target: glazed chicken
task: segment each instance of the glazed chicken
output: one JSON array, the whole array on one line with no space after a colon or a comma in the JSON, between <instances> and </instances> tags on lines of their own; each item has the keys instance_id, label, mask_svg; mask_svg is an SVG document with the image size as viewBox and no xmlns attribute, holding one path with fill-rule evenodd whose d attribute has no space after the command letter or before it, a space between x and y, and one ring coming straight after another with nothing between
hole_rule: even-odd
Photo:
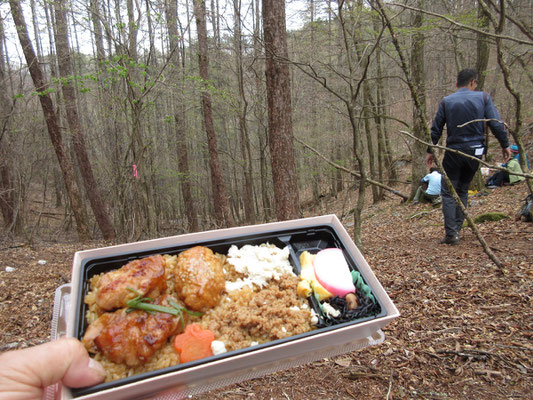
<instances>
[{"instance_id":1,"label":"glazed chicken","mask_svg":"<svg viewBox=\"0 0 533 400\"><path fill-rule=\"evenodd\" d=\"M126 303L138 295L127 288L133 289L142 295L154 298L163 293L166 289L165 258L159 254L130 262L119 269L104 274L99 280L96 286L96 304L102 309L108 311L118 308L126 307Z\"/></svg>"},{"instance_id":2,"label":"glazed chicken","mask_svg":"<svg viewBox=\"0 0 533 400\"><path fill-rule=\"evenodd\" d=\"M225 285L225 278L221 260L209 248L201 246L196 246L185 251L179 254L177 258L175 288L179 297L186 304L187 308L197 311L205 311L216 306L220 301Z\"/></svg>"},{"instance_id":3,"label":"glazed chicken","mask_svg":"<svg viewBox=\"0 0 533 400\"><path fill-rule=\"evenodd\" d=\"M159 349L166 343L169 337L181 330L182 325L180 318L167 313L157 312L153 313L137 310L127 313L125 308L111 313L104 313L88 327L83 338L83 342L88 351L92 353L100 352L110 360L116 363L124 363L131 367L143 364ZM155 300L153 304L168 305L166 300L168 296L164 295ZM184 313L183 318L187 319L187 314ZM186 325L186 319L182 324Z\"/></svg>"}]
</instances>

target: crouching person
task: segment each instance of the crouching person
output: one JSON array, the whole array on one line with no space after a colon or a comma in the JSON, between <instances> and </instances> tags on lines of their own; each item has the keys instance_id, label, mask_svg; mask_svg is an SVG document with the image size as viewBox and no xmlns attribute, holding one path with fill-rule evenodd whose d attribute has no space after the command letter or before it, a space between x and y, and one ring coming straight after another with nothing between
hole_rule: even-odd
<instances>
[{"instance_id":1,"label":"crouching person","mask_svg":"<svg viewBox=\"0 0 533 400\"><path fill-rule=\"evenodd\" d=\"M430 173L423 177L421 180L422 185L418 187L417 191L413 200L413 204L417 204L421 201L428 201L434 204L439 204L441 201L440 193L441 195L441 183L442 177L436 168L432 167L430 169Z\"/></svg>"}]
</instances>

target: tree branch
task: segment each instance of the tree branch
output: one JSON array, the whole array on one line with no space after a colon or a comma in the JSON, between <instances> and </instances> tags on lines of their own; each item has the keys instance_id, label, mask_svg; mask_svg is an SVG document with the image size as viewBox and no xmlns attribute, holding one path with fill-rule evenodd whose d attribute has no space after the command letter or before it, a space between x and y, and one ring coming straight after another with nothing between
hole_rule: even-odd
<instances>
[{"instance_id":1,"label":"tree branch","mask_svg":"<svg viewBox=\"0 0 533 400\"><path fill-rule=\"evenodd\" d=\"M459 150L453 149L445 146L437 145L423 141L412 134L406 131L400 130L399 132L406 135L415 140L421 143L433 148L437 148L443 150L463 156L463 157L478 161L481 164L492 169L496 169L498 170L505 171L514 175L521 176L526 178L533 179L533 173L523 173L512 171L506 168L497 165L491 164L483 160L471 155L464 153Z\"/></svg>"},{"instance_id":2,"label":"tree branch","mask_svg":"<svg viewBox=\"0 0 533 400\"><path fill-rule=\"evenodd\" d=\"M404 4L396 3L388 3L389 5L396 6L408 9L413 11L420 12L436 17L440 18L449 22L454 25L477 33L496 39L498 38L516 42L516 43L528 45L533 47L533 42L519 39L509 36L498 34L493 34L471 26L460 23L444 15L421 9Z\"/></svg>"},{"instance_id":3,"label":"tree branch","mask_svg":"<svg viewBox=\"0 0 533 400\"><path fill-rule=\"evenodd\" d=\"M360 174L354 171L352 171L343 166L340 165L333 162L323 155L317 150L310 146L300 139L296 137L294 137L295 140L306 148L314 153L324 160L327 163L335 168L354 176L358 178L362 178ZM408 200L408 196L405 195L395 189L381 183L368 178L366 178L366 181L371 184L375 185L384 189L391 192L391 193L400 197L405 201Z\"/></svg>"}]
</instances>

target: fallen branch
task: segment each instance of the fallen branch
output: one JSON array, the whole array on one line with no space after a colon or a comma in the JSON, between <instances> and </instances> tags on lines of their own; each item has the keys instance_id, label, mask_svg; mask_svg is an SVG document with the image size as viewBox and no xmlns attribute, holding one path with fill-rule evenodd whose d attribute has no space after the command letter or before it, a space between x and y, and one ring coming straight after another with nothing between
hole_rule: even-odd
<instances>
[{"instance_id":1,"label":"fallen branch","mask_svg":"<svg viewBox=\"0 0 533 400\"><path fill-rule=\"evenodd\" d=\"M470 350L466 349L458 351L442 349L443 350L437 350L436 353L441 354L451 355L455 355L470 359L473 358L478 360L482 360L488 357L492 358L497 359L523 374L528 374L532 367L525 366L521 363L517 362L512 362L508 360L500 355L492 352L479 350ZM444 357L438 357L441 358L446 358Z\"/></svg>"},{"instance_id":2,"label":"fallen branch","mask_svg":"<svg viewBox=\"0 0 533 400\"><path fill-rule=\"evenodd\" d=\"M389 377L381 374L377 374L362 372L357 372L353 371L345 374L341 374L346 378L352 380L356 380L362 377L367 378L375 378L387 380L389 379Z\"/></svg>"},{"instance_id":3,"label":"fallen branch","mask_svg":"<svg viewBox=\"0 0 533 400\"><path fill-rule=\"evenodd\" d=\"M389 385L388 390L386 397L386 400L389 400L392 389L393 375L391 370L389 381Z\"/></svg>"},{"instance_id":4,"label":"fallen branch","mask_svg":"<svg viewBox=\"0 0 533 400\"><path fill-rule=\"evenodd\" d=\"M409 219L419 218L432 213L438 210L439 209L433 209L435 210L426 211L422 211L411 216Z\"/></svg>"},{"instance_id":5,"label":"fallen branch","mask_svg":"<svg viewBox=\"0 0 533 400\"><path fill-rule=\"evenodd\" d=\"M482 369L480 370L474 370L474 373L480 375L485 375L489 377L493 375L500 376L504 375L503 374L503 373L499 371L495 371L491 370Z\"/></svg>"},{"instance_id":6,"label":"fallen branch","mask_svg":"<svg viewBox=\"0 0 533 400\"><path fill-rule=\"evenodd\" d=\"M296 141L317 155L325 161L330 165L340 170L350 174L358 178L362 178L360 174L354 171L352 171L344 167L333 162L323 155L318 151L300 139L296 137L295 138ZM371 184L382 188L388 191L397 196L401 197L404 201L408 201L408 197L395 189L381 183L368 178L366 178L366 181Z\"/></svg>"}]
</instances>

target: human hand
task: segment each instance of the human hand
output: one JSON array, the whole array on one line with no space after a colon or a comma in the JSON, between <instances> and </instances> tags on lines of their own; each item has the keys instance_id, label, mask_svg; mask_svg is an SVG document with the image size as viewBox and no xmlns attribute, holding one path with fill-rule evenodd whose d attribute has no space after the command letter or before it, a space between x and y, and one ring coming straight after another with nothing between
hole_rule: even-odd
<instances>
[{"instance_id":1,"label":"human hand","mask_svg":"<svg viewBox=\"0 0 533 400\"><path fill-rule=\"evenodd\" d=\"M508 147L503 149L502 148L503 161L505 165L511 158L512 156L512 153L510 147Z\"/></svg>"},{"instance_id":2,"label":"human hand","mask_svg":"<svg viewBox=\"0 0 533 400\"><path fill-rule=\"evenodd\" d=\"M103 368L98 362L91 359L82 343L74 338L66 338L25 349L6 352L0 355L0 400L25 400L42 399L44 389L48 386L61 381L65 385L71 387L84 387L103 382L105 375Z\"/></svg>"},{"instance_id":3,"label":"human hand","mask_svg":"<svg viewBox=\"0 0 533 400\"><path fill-rule=\"evenodd\" d=\"M425 163L428 169L432 167L434 163L434 157L432 153L427 153Z\"/></svg>"}]
</instances>

